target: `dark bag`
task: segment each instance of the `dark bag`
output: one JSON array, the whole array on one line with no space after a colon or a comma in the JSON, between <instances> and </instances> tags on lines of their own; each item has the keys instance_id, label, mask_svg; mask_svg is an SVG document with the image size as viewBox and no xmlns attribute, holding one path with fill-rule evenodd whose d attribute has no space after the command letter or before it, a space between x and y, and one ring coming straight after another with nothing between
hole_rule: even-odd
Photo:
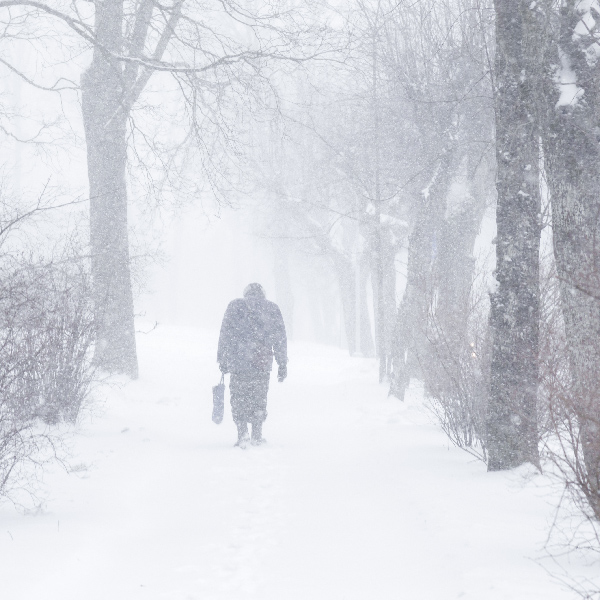
<instances>
[{"instance_id":1,"label":"dark bag","mask_svg":"<svg viewBox=\"0 0 600 600\"><path fill-rule=\"evenodd\" d=\"M222 422L224 413L224 394L225 390L224 379L224 375L222 375L220 383L212 388L213 390L213 406L212 419L214 423L219 424Z\"/></svg>"}]
</instances>

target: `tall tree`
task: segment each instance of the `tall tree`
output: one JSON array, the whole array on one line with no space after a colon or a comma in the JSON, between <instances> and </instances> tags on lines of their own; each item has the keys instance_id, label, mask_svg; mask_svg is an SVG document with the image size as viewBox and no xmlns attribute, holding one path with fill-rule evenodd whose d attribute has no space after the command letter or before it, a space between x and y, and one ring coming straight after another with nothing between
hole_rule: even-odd
<instances>
[{"instance_id":1,"label":"tall tree","mask_svg":"<svg viewBox=\"0 0 600 600\"><path fill-rule=\"evenodd\" d=\"M536 402L538 378L540 199L539 171L540 151L538 119L536 108L541 81L541 51L539 43L539 14L530 0L494 0L496 16L495 103L497 182L496 290L491 296L490 323L493 335L490 393L486 418L486 442L489 454L488 469L492 471L511 468L527 462L539 464Z\"/></svg>"},{"instance_id":2,"label":"tall tree","mask_svg":"<svg viewBox=\"0 0 600 600\"><path fill-rule=\"evenodd\" d=\"M549 17L558 16L558 26L551 30L555 37L547 47L544 136L544 160L551 200L554 253L559 281L571 375L571 397L566 399L566 409L578 426L578 438L572 452L577 459L576 482L585 494L596 517L600 520L600 155L598 132L598 119L600 115L600 75L598 70L600 6L594 2L582 3L576 0L568 0L562 3L559 14L548 12ZM559 74L559 86L555 85L557 69Z\"/></svg>"},{"instance_id":3,"label":"tall tree","mask_svg":"<svg viewBox=\"0 0 600 600\"><path fill-rule=\"evenodd\" d=\"M184 111L176 125L188 129L187 142L206 148L205 127L230 123L236 118L234 112L221 111L221 104L229 88L240 85L249 97L254 81L263 82L266 64L273 60L302 61L326 50L323 43L316 52L314 42L322 39L321 30L307 12L298 20L297 10L281 10L273 6L247 8L232 0L203 4L182 0L162 4L149 0L106 0L94 2L94 13L86 16L74 5L62 11L38 0L0 0L0 9L16 9L23 12L22 22L28 23L28 16L44 16L63 23L80 38L92 53L91 64L81 78L82 103L87 150L90 197L90 222L92 261L97 328L96 363L109 371L138 376L128 238L126 168L132 110L155 72L165 73L174 77Z\"/></svg>"},{"instance_id":4,"label":"tall tree","mask_svg":"<svg viewBox=\"0 0 600 600\"><path fill-rule=\"evenodd\" d=\"M389 56L419 129L418 148L419 161L410 176L420 184L413 188L412 232L409 239L405 291L397 314L394 347L394 357L391 393L401 399L411 376L424 379L428 393L441 386L440 373L454 368L448 362L456 363L458 349L454 345L457 340L465 341L467 324L466 316L474 266L473 249L483 211L485 195L472 193L475 179L482 180L480 165L484 164L491 133L491 112L488 99L490 81L485 60L488 24L479 15L478 3L469 0L419 2L413 9L414 13L403 11L397 25L398 33L390 39L398 39L396 52Z\"/></svg>"},{"instance_id":5,"label":"tall tree","mask_svg":"<svg viewBox=\"0 0 600 600\"><path fill-rule=\"evenodd\" d=\"M90 199L90 235L97 329L96 360L100 366L108 371L120 371L137 378L138 370L133 317L134 313L129 254L127 207L127 192L125 170L127 159L127 122L137 67L136 63L128 63L125 70L121 59L124 48L123 30L124 10L123 0L107 0L96 4L95 35L97 43L94 47L92 63L82 77L82 106L87 146L87 158ZM147 1L141 3L130 50L131 56L139 56L145 40L153 5Z\"/></svg>"}]
</instances>

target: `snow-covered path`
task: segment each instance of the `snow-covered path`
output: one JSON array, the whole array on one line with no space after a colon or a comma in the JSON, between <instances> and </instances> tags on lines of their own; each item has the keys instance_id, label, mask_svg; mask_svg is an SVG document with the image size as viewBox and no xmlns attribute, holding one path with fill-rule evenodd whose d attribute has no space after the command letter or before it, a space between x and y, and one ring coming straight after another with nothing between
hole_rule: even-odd
<instances>
[{"instance_id":1,"label":"snow-covered path","mask_svg":"<svg viewBox=\"0 0 600 600\"><path fill-rule=\"evenodd\" d=\"M0 598L10 600L242 600L332 600L571 599L532 559L540 552L553 510L542 476L525 483L521 473L486 474L484 466L448 444L421 404L415 389L404 404L386 397L386 387L377 386L374 360L350 358L341 350L301 344L291 345L289 379L281 386L272 379L264 447L234 450L235 430L228 411L220 427L210 421L210 388L219 379L214 359L215 335L192 329L165 328L140 337L141 380L120 388L103 389L105 404L83 423L84 436L77 438L73 460L77 473L69 475L57 470L47 479L52 494L39 514L25 516L4 505L0 510Z\"/></svg>"}]
</instances>

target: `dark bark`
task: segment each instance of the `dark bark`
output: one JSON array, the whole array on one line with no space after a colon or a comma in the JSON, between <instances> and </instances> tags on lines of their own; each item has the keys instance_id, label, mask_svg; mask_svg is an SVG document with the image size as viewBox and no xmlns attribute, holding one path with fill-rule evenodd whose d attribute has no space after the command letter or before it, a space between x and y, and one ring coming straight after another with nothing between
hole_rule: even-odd
<instances>
[{"instance_id":1,"label":"dark bark","mask_svg":"<svg viewBox=\"0 0 600 600\"><path fill-rule=\"evenodd\" d=\"M584 466L578 474L580 487L586 495L596 517L600 519L600 157L597 125L600 112L600 81L597 64L588 61L585 50L592 41L574 38L573 31L580 19L575 2L571 1L562 8L559 46L564 60L569 63L580 91L579 96L567 102L559 101L561 94L553 79L554 65L561 62L555 46L547 61L546 104L544 135L544 156L551 201L554 253L560 286L562 306L573 387L566 407L578 424Z\"/></svg>"},{"instance_id":2,"label":"dark bark","mask_svg":"<svg viewBox=\"0 0 600 600\"><path fill-rule=\"evenodd\" d=\"M108 55L103 48L120 55L123 50L122 28L123 18L123 0L107 0L96 3L95 32L101 47L94 47L93 61L81 80L84 123L86 137L90 199L90 233L97 334L95 361L102 368L110 372L121 372L135 378L138 374L128 238L127 207L127 192L125 174L127 156L126 123L128 115L124 100L125 92L123 65Z\"/></svg>"},{"instance_id":3,"label":"dark bark","mask_svg":"<svg viewBox=\"0 0 600 600\"><path fill-rule=\"evenodd\" d=\"M540 65L535 12L529 0L495 0L496 20L495 101L497 179L497 224L496 269L497 290L491 296L490 323L493 335L490 392L486 420L486 443L489 454L488 469L492 471L512 468L527 462L539 465L536 399L538 378L540 195L539 186L539 131L535 109L540 81Z\"/></svg>"}]
</instances>

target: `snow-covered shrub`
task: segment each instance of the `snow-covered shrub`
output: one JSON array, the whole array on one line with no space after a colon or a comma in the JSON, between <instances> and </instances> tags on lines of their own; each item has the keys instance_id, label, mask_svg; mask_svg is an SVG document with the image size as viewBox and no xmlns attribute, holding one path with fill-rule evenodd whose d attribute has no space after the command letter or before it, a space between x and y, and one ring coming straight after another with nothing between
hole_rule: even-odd
<instances>
[{"instance_id":1,"label":"snow-covered shrub","mask_svg":"<svg viewBox=\"0 0 600 600\"><path fill-rule=\"evenodd\" d=\"M567 407L566 399L571 385L571 380L567 345L561 306L560 289L553 258L547 255L541 262L540 269L540 325L538 407L538 423L541 440L545 442L557 434L555 417Z\"/></svg>"},{"instance_id":2,"label":"snow-covered shrub","mask_svg":"<svg viewBox=\"0 0 600 600\"><path fill-rule=\"evenodd\" d=\"M7 405L0 405L0 501L7 498L17 503L23 499L35 497L42 470L50 462L56 459L59 454L58 450L62 445L62 436L47 426L43 426L33 420L27 420L13 414Z\"/></svg>"},{"instance_id":3,"label":"snow-covered shrub","mask_svg":"<svg viewBox=\"0 0 600 600\"><path fill-rule=\"evenodd\" d=\"M430 360L424 372L426 391L430 401L430 406L441 428L455 445L482 460L486 461L485 434L485 409L489 385L490 345L486 328L473 327L471 333L458 345L449 345L443 331L437 329L436 334L430 338Z\"/></svg>"},{"instance_id":4,"label":"snow-covered shrub","mask_svg":"<svg viewBox=\"0 0 600 600\"><path fill-rule=\"evenodd\" d=\"M541 437L543 444L543 456L554 465L569 498L588 519L600 524L600 465L589 458L595 454L586 451L584 429L593 429L600 433L600 425L598 421L597 392L593 387L574 383L570 366L570 351L566 336L560 296L560 284L552 261L541 274L542 304L540 331L540 374L538 416ZM600 538L597 545L600 550Z\"/></svg>"},{"instance_id":5,"label":"snow-covered shrub","mask_svg":"<svg viewBox=\"0 0 600 600\"><path fill-rule=\"evenodd\" d=\"M72 422L76 419L80 405L87 393L92 380L91 354L94 328L89 276L83 265L75 261L65 261L45 263L0 260L0 402L10 404L23 418L40 418L49 424L64 420Z\"/></svg>"},{"instance_id":6,"label":"snow-covered shrub","mask_svg":"<svg viewBox=\"0 0 600 600\"><path fill-rule=\"evenodd\" d=\"M485 410L489 385L491 346L488 333L486 305L481 299L472 296L467 327L462 338L450 340L440 324L436 320L434 315L430 315L428 339L428 361L421 363L426 392L430 402L430 406L442 429L454 444L484 461L486 460L485 432Z\"/></svg>"},{"instance_id":7,"label":"snow-covered shrub","mask_svg":"<svg viewBox=\"0 0 600 600\"><path fill-rule=\"evenodd\" d=\"M599 465L594 465L587 459L582 434L582 424L594 421L593 400L595 396L594 390L590 389L589 397L585 394L577 393L571 371L569 346L567 340L563 315L560 284L552 255L542 259L540 277L540 342L538 404L538 420L541 444L542 465L546 472L563 490L560 504L546 546L551 556L559 556L581 550L596 552L600 555L600 495L598 491ZM559 579L581 597L587 599L600 598L600 590L596 582L574 576L566 571Z\"/></svg>"},{"instance_id":8,"label":"snow-covered shrub","mask_svg":"<svg viewBox=\"0 0 600 600\"><path fill-rule=\"evenodd\" d=\"M55 447L60 436L57 428L52 427L63 421L74 422L93 382L92 349L94 330L89 274L83 262L68 256L54 261L35 260L24 256L18 258L0 255L0 497L8 495L33 473L31 467L38 467L55 455Z\"/></svg>"}]
</instances>

